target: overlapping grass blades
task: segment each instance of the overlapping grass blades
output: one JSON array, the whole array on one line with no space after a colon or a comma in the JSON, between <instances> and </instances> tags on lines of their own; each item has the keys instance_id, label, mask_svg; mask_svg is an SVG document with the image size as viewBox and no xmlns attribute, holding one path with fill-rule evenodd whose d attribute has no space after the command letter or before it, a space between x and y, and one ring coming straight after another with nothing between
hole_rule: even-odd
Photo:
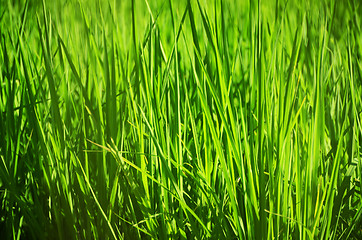
<instances>
[{"instance_id":1,"label":"overlapping grass blades","mask_svg":"<svg viewBox=\"0 0 362 240\"><path fill-rule=\"evenodd\" d=\"M358 239L362 238L361 225L361 143L362 89L361 4L357 1L275 1L187 0L178 2L141 0L123 1L38 1L0 2L0 237L6 239L313 239Z\"/></svg>"}]
</instances>

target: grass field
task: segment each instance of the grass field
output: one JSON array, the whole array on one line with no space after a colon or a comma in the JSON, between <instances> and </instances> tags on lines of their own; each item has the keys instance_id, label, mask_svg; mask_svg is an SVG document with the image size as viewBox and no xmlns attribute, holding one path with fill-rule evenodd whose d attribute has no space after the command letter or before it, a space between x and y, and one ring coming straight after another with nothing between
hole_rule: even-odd
<instances>
[{"instance_id":1,"label":"grass field","mask_svg":"<svg viewBox=\"0 0 362 240\"><path fill-rule=\"evenodd\" d=\"M271 1L193 0L174 1L168 0L93 1L79 0L36 1L32 0L0 0L0 239L344 239L362 239L362 148L362 3L357 0L338 1L334 0L275 0Z\"/></svg>"}]
</instances>

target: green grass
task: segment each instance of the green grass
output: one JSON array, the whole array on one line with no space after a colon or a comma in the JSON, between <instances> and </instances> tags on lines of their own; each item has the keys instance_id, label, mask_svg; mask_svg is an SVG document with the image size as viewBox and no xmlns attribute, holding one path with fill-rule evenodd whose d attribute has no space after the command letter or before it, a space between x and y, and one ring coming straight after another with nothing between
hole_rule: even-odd
<instances>
[{"instance_id":1,"label":"green grass","mask_svg":"<svg viewBox=\"0 0 362 240\"><path fill-rule=\"evenodd\" d=\"M361 190L362 168L362 4L357 0L341 1L267 1L195 0L173 1L159 0L106 1L64 0L50 1L0 0L0 239L362 239L362 199Z\"/></svg>"}]
</instances>

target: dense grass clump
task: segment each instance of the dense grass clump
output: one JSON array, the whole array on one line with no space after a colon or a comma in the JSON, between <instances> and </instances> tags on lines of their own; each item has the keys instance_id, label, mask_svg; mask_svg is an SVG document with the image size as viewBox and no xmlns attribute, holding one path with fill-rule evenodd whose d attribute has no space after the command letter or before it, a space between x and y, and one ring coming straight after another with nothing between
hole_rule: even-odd
<instances>
[{"instance_id":1,"label":"dense grass clump","mask_svg":"<svg viewBox=\"0 0 362 240\"><path fill-rule=\"evenodd\" d=\"M52 1L0 0L0 239L362 239L362 197L361 193L362 165L362 5L360 1L312 0L237 1L226 0L151 1L147 0L115 1L58 0Z\"/></svg>"}]
</instances>

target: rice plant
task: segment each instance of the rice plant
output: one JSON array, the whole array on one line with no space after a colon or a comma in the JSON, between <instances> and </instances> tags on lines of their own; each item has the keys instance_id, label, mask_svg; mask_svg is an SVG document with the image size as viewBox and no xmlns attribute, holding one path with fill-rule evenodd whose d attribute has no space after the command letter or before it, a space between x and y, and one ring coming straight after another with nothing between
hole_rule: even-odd
<instances>
[{"instance_id":1,"label":"rice plant","mask_svg":"<svg viewBox=\"0 0 362 240\"><path fill-rule=\"evenodd\" d=\"M312 1L282 0L262 1L210 0L153 1L83 0L0 0L0 239L362 239L362 201L361 189L362 167L362 3L357 0L336 1L330 0Z\"/></svg>"}]
</instances>

